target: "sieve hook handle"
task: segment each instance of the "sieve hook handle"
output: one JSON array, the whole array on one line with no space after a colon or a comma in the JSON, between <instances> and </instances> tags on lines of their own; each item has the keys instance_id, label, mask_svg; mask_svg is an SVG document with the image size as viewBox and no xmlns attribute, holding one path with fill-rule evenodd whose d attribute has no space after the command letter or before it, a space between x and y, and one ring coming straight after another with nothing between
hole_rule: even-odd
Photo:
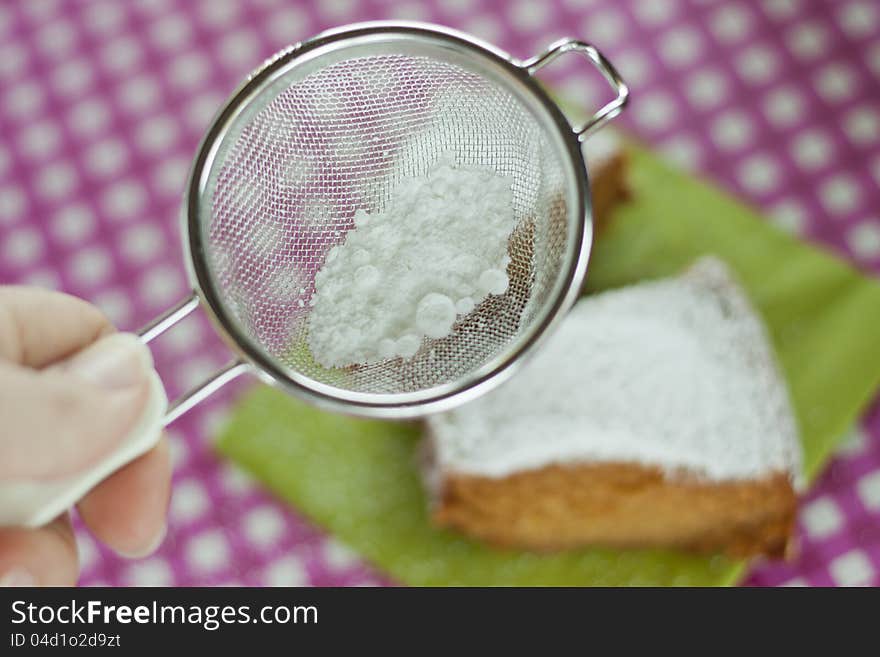
<instances>
[{"instance_id":1,"label":"sieve hook handle","mask_svg":"<svg viewBox=\"0 0 880 657\"><path fill-rule=\"evenodd\" d=\"M149 372L149 393L141 415L113 449L85 470L55 479L0 481L0 527L11 526L36 527L44 525L74 505L92 488L111 474L156 446L162 434L162 428L174 420L231 380L251 368L240 360L233 360L169 405L164 387L155 368ZM181 320L198 306L198 295L193 294L177 304L136 333L118 332L101 339L117 342L129 349L141 344L145 358L152 368L152 362L145 345Z\"/></svg>"},{"instance_id":2,"label":"sieve hook handle","mask_svg":"<svg viewBox=\"0 0 880 657\"><path fill-rule=\"evenodd\" d=\"M568 38L557 41L544 52L523 62L522 66L529 75L533 75L540 69L564 54L570 52L578 53L592 63L598 70L616 93L616 97L605 105L582 125L573 129L579 140L583 141L586 137L600 128L606 123L620 114L627 103L629 96L629 88L613 65L593 46L585 42L574 39Z\"/></svg>"},{"instance_id":3,"label":"sieve hook handle","mask_svg":"<svg viewBox=\"0 0 880 657\"><path fill-rule=\"evenodd\" d=\"M165 414L163 423L165 427L209 396L224 385L249 369L248 365L237 359L233 359L202 382L196 385L170 404ZM139 330L136 334L143 342L147 344L183 319L199 306L199 297L194 290L190 295L172 307L164 313Z\"/></svg>"}]
</instances>

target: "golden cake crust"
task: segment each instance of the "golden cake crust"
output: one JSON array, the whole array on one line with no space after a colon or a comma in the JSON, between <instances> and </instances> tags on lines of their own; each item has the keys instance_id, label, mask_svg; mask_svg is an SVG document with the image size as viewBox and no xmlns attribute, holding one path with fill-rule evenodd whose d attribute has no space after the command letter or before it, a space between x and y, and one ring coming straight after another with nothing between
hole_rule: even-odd
<instances>
[{"instance_id":1,"label":"golden cake crust","mask_svg":"<svg viewBox=\"0 0 880 657\"><path fill-rule=\"evenodd\" d=\"M501 547L553 551L588 545L625 548L666 547L701 552L723 552L733 557L784 556L794 523L797 499L788 475L780 472L755 480L720 482L701 481L686 475L671 477L656 468L630 463L596 463L588 464L554 465L497 478L459 473L448 474L440 483L439 492L432 514L435 523Z\"/></svg>"}]
</instances>

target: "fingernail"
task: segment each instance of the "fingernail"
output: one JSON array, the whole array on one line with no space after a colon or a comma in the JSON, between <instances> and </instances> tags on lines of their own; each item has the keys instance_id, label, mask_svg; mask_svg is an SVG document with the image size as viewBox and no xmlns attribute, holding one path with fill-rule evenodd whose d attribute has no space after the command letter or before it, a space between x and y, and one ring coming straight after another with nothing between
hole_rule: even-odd
<instances>
[{"instance_id":1,"label":"fingernail","mask_svg":"<svg viewBox=\"0 0 880 657\"><path fill-rule=\"evenodd\" d=\"M17 567L15 567L0 577L0 588L17 587L32 587L37 585L37 581L27 570Z\"/></svg>"},{"instance_id":2,"label":"fingernail","mask_svg":"<svg viewBox=\"0 0 880 657\"><path fill-rule=\"evenodd\" d=\"M152 367L152 361L149 350L135 335L120 333L104 337L70 359L66 364L65 368L68 372L102 388L117 389L140 385L144 380L146 371Z\"/></svg>"},{"instance_id":3,"label":"fingernail","mask_svg":"<svg viewBox=\"0 0 880 657\"><path fill-rule=\"evenodd\" d=\"M167 524L163 524L162 528L150 543L145 548L128 551L120 550L116 550L119 555L129 559L137 559L146 557L154 553L162 544L167 534Z\"/></svg>"}]
</instances>

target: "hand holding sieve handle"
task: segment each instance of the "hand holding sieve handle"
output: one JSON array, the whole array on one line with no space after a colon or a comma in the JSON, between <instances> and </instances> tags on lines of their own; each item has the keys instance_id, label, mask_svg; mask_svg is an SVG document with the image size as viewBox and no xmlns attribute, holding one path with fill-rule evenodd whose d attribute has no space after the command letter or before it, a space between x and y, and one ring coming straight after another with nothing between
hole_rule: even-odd
<instances>
[{"instance_id":1,"label":"hand holding sieve handle","mask_svg":"<svg viewBox=\"0 0 880 657\"><path fill-rule=\"evenodd\" d=\"M9 526L37 527L45 524L76 504L82 497L105 478L155 447L161 436L164 427L214 391L246 370L247 366L238 361L231 362L197 386L169 405L163 384L153 365L149 350L144 345L182 319L198 305L198 298L194 293L152 322L138 333L116 333L101 339L123 343L136 342L144 356L144 367L149 370L149 393L141 415L128 432L108 454L85 470L55 480L35 479L0 481L0 527Z\"/></svg>"}]
</instances>

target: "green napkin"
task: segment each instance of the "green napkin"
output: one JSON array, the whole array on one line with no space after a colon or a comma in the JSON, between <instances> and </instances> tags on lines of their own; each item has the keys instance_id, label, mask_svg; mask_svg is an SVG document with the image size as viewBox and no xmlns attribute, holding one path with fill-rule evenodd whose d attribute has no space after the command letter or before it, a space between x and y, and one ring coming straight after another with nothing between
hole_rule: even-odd
<instances>
[{"instance_id":1,"label":"green napkin","mask_svg":"<svg viewBox=\"0 0 880 657\"><path fill-rule=\"evenodd\" d=\"M416 467L419 425L355 419L319 411L270 388L258 387L241 399L219 439L219 450L244 467L282 497L400 582L419 585L716 585L736 582L744 565L721 557L702 557L663 551L620 551L589 549L551 555L498 550L430 526L426 500ZM633 200L620 208L596 246L588 275L588 290L599 290L675 273L702 254L716 253L732 266L764 316L788 380L802 432L808 477L815 474L880 384L880 353L875 332L880 324L880 286L828 254L798 242L762 221L756 214L718 190L667 166L649 152L633 147L631 177Z\"/></svg>"}]
</instances>

